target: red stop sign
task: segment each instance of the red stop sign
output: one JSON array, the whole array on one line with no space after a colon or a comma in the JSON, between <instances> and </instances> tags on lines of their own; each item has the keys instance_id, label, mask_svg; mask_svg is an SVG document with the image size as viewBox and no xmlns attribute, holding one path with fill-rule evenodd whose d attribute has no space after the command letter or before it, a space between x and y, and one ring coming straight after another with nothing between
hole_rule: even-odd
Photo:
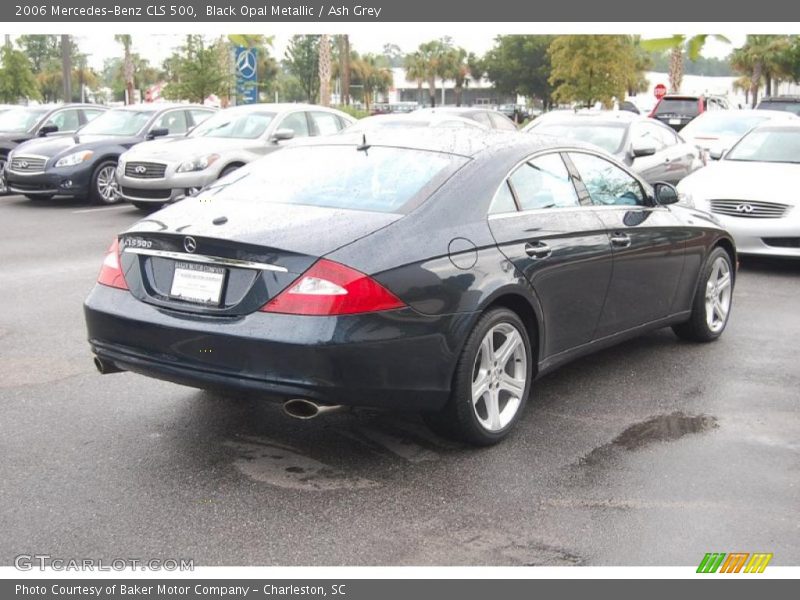
<instances>
[{"instance_id":1,"label":"red stop sign","mask_svg":"<svg viewBox=\"0 0 800 600\"><path fill-rule=\"evenodd\" d=\"M660 100L662 98L666 95L667 91L667 87L663 84L657 84L654 89L654 94L656 98Z\"/></svg>"}]
</instances>

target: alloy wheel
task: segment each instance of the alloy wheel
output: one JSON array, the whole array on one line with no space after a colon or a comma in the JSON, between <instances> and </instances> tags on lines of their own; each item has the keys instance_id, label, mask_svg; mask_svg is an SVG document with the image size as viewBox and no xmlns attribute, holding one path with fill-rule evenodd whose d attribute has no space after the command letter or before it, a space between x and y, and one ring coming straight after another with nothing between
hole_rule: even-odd
<instances>
[{"instance_id":1,"label":"alloy wheel","mask_svg":"<svg viewBox=\"0 0 800 600\"><path fill-rule=\"evenodd\" d=\"M493 326L484 336L474 363L472 383L472 407L479 423L486 431L497 432L506 427L513 419L520 407L526 384L528 369L528 358L522 335L512 323L502 322Z\"/></svg>"},{"instance_id":2,"label":"alloy wheel","mask_svg":"<svg viewBox=\"0 0 800 600\"><path fill-rule=\"evenodd\" d=\"M7 186L5 178L5 168L7 163L7 159L3 157L0 157L0 194L4 194L7 190Z\"/></svg>"},{"instance_id":3,"label":"alloy wheel","mask_svg":"<svg viewBox=\"0 0 800 600\"><path fill-rule=\"evenodd\" d=\"M721 331L725 326L730 308L732 293L732 278L730 265L724 257L718 256L714 262L707 282L705 295L706 321L709 328L714 334Z\"/></svg>"},{"instance_id":4,"label":"alloy wheel","mask_svg":"<svg viewBox=\"0 0 800 600\"><path fill-rule=\"evenodd\" d=\"M119 189L115 174L116 166L109 165L102 168L98 173L96 181L97 191L99 195L105 203L113 203L119 201Z\"/></svg>"}]
</instances>

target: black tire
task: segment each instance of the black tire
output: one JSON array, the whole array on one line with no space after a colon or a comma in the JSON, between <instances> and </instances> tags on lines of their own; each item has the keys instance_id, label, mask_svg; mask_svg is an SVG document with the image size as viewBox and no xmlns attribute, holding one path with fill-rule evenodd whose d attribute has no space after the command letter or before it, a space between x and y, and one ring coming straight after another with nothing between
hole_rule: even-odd
<instances>
[{"instance_id":1,"label":"black tire","mask_svg":"<svg viewBox=\"0 0 800 600\"><path fill-rule=\"evenodd\" d=\"M479 446L486 446L498 443L508 435L522 414L530 392L532 379L534 354L526 327L517 314L507 308L495 308L483 314L469 335L459 358L455 371L451 393L448 403L441 411L423 413L423 418L430 428L441 435ZM478 414L483 397L474 405L472 390L473 380L479 373L478 359L482 357L482 343L489 332L498 327L502 329L507 326L512 326L520 336L524 350L525 364L520 366L519 370L524 372L525 380L522 393L513 398L507 395L508 391L502 391L505 401L503 403L498 390L498 404L502 413L513 400L519 398L516 410L509 419L501 428L490 430L481 421ZM484 403L484 409L487 413L488 420L488 409ZM514 364L519 363L519 359L514 359ZM487 393L491 393L491 384ZM513 370L519 368L512 365Z\"/></svg>"},{"instance_id":2,"label":"black tire","mask_svg":"<svg viewBox=\"0 0 800 600\"><path fill-rule=\"evenodd\" d=\"M90 202L94 204L109 205L116 204L122 200L117 188L116 196L112 197L108 197L103 190L103 181L109 169L116 170L116 160L105 160L96 166L91 178L89 197ZM114 179L114 186L118 185Z\"/></svg>"},{"instance_id":3,"label":"black tire","mask_svg":"<svg viewBox=\"0 0 800 600\"><path fill-rule=\"evenodd\" d=\"M221 172L218 178L220 179L235 171L239 169L242 165L227 165Z\"/></svg>"},{"instance_id":4,"label":"black tire","mask_svg":"<svg viewBox=\"0 0 800 600\"><path fill-rule=\"evenodd\" d=\"M131 201L130 203L139 210L148 213L152 213L164 207L164 203L159 203L141 202Z\"/></svg>"},{"instance_id":5,"label":"black tire","mask_svg":"<svg viewBox=\"0 0 800 600\"><path fill-rule=\"evenodd\" d=\"M724 331L729 319L732 302L732 295L735 279L735 272L729 255L723 248L717 247L709 254L701 270L692 304L692 312L688 321L673 326L672 328L675 334L682 339L695 342L710 342L719 338ZM725 263L729 277L729 295L727 303L727 311L723 319L719 319L721 323L713 327L709 322L708 311L706 303L709 281L712 277L715 267L720 261ZM712 324L717 320L712 316Z\"/></svg>"},{"instance_id":6,"label":"black tire","mask_svg":"<svg viewBox=\"0 0 800 600\"><path fill-rule=\"evenodd\" d=\"M36 202L47 201L53 198L54 194L25 194L25 196L28 200Z\"/></svg>"}]
</instances>

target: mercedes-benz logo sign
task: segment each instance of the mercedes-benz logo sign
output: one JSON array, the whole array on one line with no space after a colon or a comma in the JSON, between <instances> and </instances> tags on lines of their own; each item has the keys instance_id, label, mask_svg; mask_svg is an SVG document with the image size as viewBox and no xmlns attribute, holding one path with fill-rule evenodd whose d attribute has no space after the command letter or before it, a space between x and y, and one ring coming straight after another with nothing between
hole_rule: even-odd
<instances>
[{"instance_id":1,"label":"mercedes-benz logo sign","mask_svg":"<svg viewBox=\"0 0 800 600\"><path fill-rule=\"evenodd\" d=\"M137 174L143 174L147 172L147 167L142 165L138 165L134 169Z\"/></svg>"},{"instance_id":2,"label":"mercedes-benz logo sign","mask_svg":"<svg viewBox=\"0 0 800 600\"><path fill-rule=\"evenodd\" d=\"M749 214L753 212L753 207L749 204L744 203L737 206L736 206L735 210L740 213Z\"/></svg>"},{"instance_id":3,"label":"mercedes-benz logo sign","mask_svg":"<svg viewBox=\"0 0 800 600\"><path fill-rule=\"evenodd\" d=\"M251 79L255 76L256 70L256 57L255 52L251 49L241 50L236 58L236 67L240 75L245 79Z\"/></svg>"},{"instance_id":4,"label":"mercedes-benz logo sign","mask_svg":"<svg viewBox=\"0 0 800 600\"><path fill-rule=\"evenodd\" d=\"M196 240L190 236L186 236L184 239L183 244L186 251L190 253L194 253L197 247Z\"/></svg>"}]
</instances>

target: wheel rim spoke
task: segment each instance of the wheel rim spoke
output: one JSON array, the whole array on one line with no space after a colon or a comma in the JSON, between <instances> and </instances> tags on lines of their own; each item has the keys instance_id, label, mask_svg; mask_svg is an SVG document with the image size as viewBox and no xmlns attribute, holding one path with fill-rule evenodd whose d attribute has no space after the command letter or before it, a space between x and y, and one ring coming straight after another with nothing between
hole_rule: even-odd
<instances>
[{"instance_id":1,"label":"wheel rim spoke","mask_svg":"<svg viewBox=\"0 0 800 600\"><path fill-rule=\"evenodd\" d=\"M524 391L525 384L525 380L514 377L504 373L500 380L500 388L508 392L513 396L521 399Z\"/></svg>"},{"instance_id":2,"label":"wheel rim spoke","mask_svg":"<svg viewBox=\"0 0 800 600\"><path fill-rule=\"evenodd\" d=\"M713 265L706 286L705 300L707 325L712 332L716 333L722 330L725 325L730 308L732 285L732 277L729 265L724 258L718 256Z\"/></svg>"},{"instance_id":3,"label":"wheel rim spoke","mask_svg":"<svg viewBox=\"0 0 800 600\"><path fill-rule=\"evenodd\" d=\"M495 358L499 365L504 367L508 362L515 351L521 342L521 338L519 334L515 329L512 334L510 333L501 347L496 350L494 354Z\"/></svg>"},{"instance_id":4,"label":"wheel rim spoke","mask_svg":"<svg viewBox=\"0 0 800 600\"><path fill-rule=\"evenodd\" d=\"M497 430L501 428L501 418L499 404L499 393L495 390L493 390L488 393L484 399L486 404L487 414L488 428L492 430Z\"/></svg>"}]
</instances>

